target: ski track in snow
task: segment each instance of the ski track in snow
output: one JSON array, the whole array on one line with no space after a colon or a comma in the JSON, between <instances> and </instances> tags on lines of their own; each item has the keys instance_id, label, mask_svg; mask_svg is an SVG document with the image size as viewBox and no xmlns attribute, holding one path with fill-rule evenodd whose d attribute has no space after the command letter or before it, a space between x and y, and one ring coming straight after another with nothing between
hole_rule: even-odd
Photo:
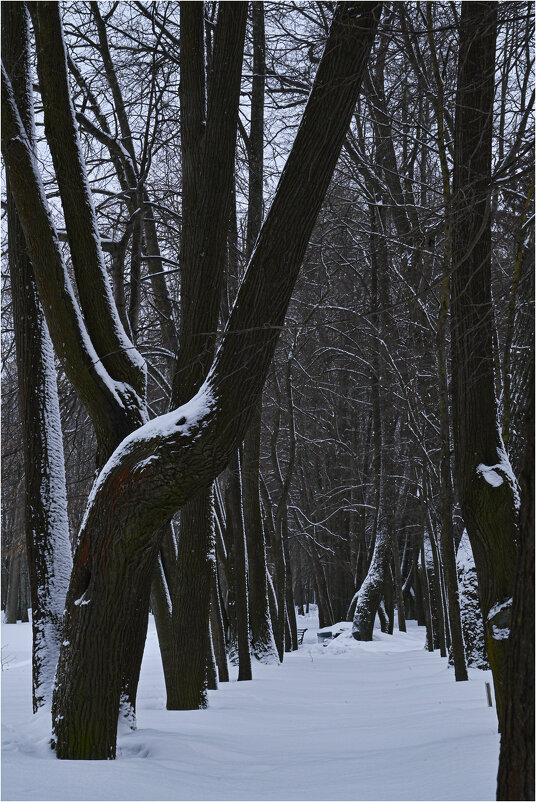
<instances>
[{"instance_id":1,"label":"ski track in snow","mask_svg":"<svg viewBox=\"0 0 536 802\"><path fill-rule=\"evenodd\" d=\"M408 634L384 635L376 629L373 643L356 643L347 630L326 647L316 643L317 620L311 615L298 623L309 628L298 652L286 655L282 666L253 665L253 682L229 682L210 694L210 707L205 711L166 712L165 691L154 623L151 619L138 696L138 731L119 734L117 761L57 761L48 746L50 713L31 715L30 624L3 625L2 722L2 800L305 800L494 800L499 746L495 709L487 708L485 682L491 682L491 672L470 669L470 682L456 683L446 660L424 650L424 629L409 621Z\"/></svg>"}]
</instances>

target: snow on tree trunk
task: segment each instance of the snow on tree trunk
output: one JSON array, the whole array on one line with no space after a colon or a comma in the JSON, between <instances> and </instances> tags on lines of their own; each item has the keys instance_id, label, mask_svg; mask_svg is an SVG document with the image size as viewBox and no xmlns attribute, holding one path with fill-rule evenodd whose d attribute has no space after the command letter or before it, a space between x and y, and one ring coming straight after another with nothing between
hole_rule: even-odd
<instances>
[{"instance_id":1,"label":"snow on tree trunk","mask_svg":"<svg viewBox=\"0 0 536 802\"><path fill-rule=\"evenodd\" d=\"M33 712L51 700L53 680L60 649L63 611L72 564L67 508L63 446L53 349L39 300L31 262L27 256L25 239L10 191L8 182L8 223L9 259L13 299L19 389L23 427L23 441L25 472L25 526L32 606L32 631L33 641L32 664ZM29 21L25 4L7 3L3 9L2 44L4 64L9 71L14 92L29 140L34 141L31 75L29 65Z\"/></svg>"},{"instance_id":2,"label":"snow on tree trunk","mask_svg":"<svg viewBox=\"0 0 536 802\"><path fill-rule=\"evenodd\" d=\"M467 663L471 668L490 669L486 651L483 623L478 594L478 579L472 551L467 531L464 530L457 552L456 561L463 635L465 646Z\"/></svg>"},{"instance_id":3,"label":"snow on tree trunk","mask_svg":"<svg viewBox=\"0 0 536 802\"><path fill-rule=\"evenodd\" d=\"M495 391L493 307L491 293L492 238L491 231L492 146L497 22L497 2L464 2L461 9L454 145L452 252L454 269L452 275L452 387L456 489L475 559L488 656L493 674L500 729L503 715L503 695L508 647L507 631L514 581L519 508L518 487L502 442Z\"/></svg>"}]
</instances>

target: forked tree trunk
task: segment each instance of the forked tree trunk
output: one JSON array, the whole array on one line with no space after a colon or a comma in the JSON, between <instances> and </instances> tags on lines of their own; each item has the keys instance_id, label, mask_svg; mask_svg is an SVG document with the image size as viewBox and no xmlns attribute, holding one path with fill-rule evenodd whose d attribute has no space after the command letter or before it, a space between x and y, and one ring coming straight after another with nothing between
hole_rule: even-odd
<instances>
[{"instance_id":1,"label":"forked tree trunk","mask_svg":"<svg viewBox=\"0 0 536 802\"><path fill-rule=\"evenodd\" d=\"M307 244L345 137L375 33L381 3L345 3L337 6L323 57L287 163L234 306L226 332L204 387L188 404L141 427L120 444L95 483L80 534L66 606L64 630L53 703L54 737L59 758L110 758L115 756L116 730L123 672L131 650L132 626L147 615L151 581L161 541L159 529L184 503L219 474L244 436L263 385ZM2 144L4 160L30 254L45 284L45 257L50 254L54 265L58 260L55 244L42 211L44 201L34 181L34 171L8 78L2 69Z\"/></svg>"}]
</instances>

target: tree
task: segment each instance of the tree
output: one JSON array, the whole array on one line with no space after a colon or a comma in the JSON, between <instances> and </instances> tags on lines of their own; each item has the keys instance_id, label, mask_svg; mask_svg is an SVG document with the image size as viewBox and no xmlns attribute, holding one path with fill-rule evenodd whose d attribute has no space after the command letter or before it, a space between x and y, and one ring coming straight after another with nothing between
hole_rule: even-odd
<instances>
[{"instance_id":1,"label":"tree","mask_svg":"<svg viewBox=\"0 0 536 802\"><path fill-rule=\"evenodd\" d=\"M519 494L502 440L498 419L494 380L493 341L493 309L491 297L491 157L497 4L467 2L462 4L456 106L452 211L452 388L454 421L455 478L463 516L471 543L477 570L487 649L494 680L499 726L503 723L505 674L515 566Z\"/></svg>"},{"instance_id":2,"label":"tree","mask_svg":"<svg viewBox=\"0 0 536 802\"><path fill-rule=\"evenodd\" d=\"M509 643L510 649L507 661L504 707L504 723L502 728L497 793L497 800L529 800L534 799L534 571L534 366L529 385L529 402L526 420L526 444L525 459L521 475L520 541L516 569L515 585L512 609L512 623Z\"/></svg>"},{"instance_id":3,"label":"tree","mask_svg":"<svg viewBox=\"0 0 536 802\"><path fill-rule=\"evenodd\" d=\"M25 528L32 607L32 678L34 711L51 700L53 680L60 649L63 610L72 563L67 510L62 437L53 350L35 282L32 264L25 247L24 236L7 180L9 257L23 437L25 488ZM29 63L29 15L24 3L6 3L3 9L2 32L3 61L8 70L30 148L35 146L35 137Z\"/></svg>"},{"instance_id":4,"label":"tree","mask_svg":"<svg viewBox=\"0 0 536 802\"><path fill-rule=\"evenodd\" d=\"M53 723L57 754L62 758L114 758L118 710L125 667L130 667L148 605L151 579L161 539L161 525L195 493L212 481L225 465L248 427L254 402L258 399L314 222L332 174L359 91L360 82L378 21L380 4L345 4L337 6L326 47L296 139L243 281L222 342L205 381L198 393L183 406L142 426L125 437L106 464L94 486L81 529L67 600L62 647L53 704ZM100 369L94 387L89 366L96 364L71 294L62 295L65 275L54 232L8 76L2 71L3 110L2 141L4 158L41 295L51 321L63 310L54 341L58 354L72 369L71 356L82 376L88 402L97 391L108 399L113 387ZM108 428L106 417L96 411L96 422L103 430Z\"/></svg>"}]
</instances>

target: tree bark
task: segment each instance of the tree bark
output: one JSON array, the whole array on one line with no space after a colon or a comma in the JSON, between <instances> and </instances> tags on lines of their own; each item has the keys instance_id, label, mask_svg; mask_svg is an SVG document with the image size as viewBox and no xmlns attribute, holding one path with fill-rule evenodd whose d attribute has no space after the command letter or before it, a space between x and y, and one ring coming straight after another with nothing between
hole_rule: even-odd
<instances>
[{"instance_id":1,"label":"tree bark","mask_svg":"<svg viewBox=\"0 0 536 802\"><path fill-rule=\"evenodd\" d=\"M500 729L503 721L503 691L508 642L506 635L510 625L511 601L514 584L518 509L518 490L502 441L498 421L494 382L493 347L493 312L491 300L491 221L490 217L491 155L497 4L490 2L467 2L462 5L460 21L460 45L455 126L452 243L453 266L452 285L452 387L454 422L455 479L463 516L470 539L476 565L487 649L493 674Z\"/></svg>"},{"instance_id":2,"label":"tree bark","mask_svg":"<svg viewBox=\"0 0 536 802\"><path fill-rule=\"evenodd\" d=\"M242 494L239 453L237 453L228 470L227 496L228 500L227 524L231 529L233 548L233 575L239 672L238 681L252 679L251 666L249 627L248 589L248 563L245 539L244 524L242 505Z\"/></svg>"},{"instance_id":3,"label":"tree bark","mask_svg":"<svg viewBox=\"0 0 536 802\"><path fill-rule=\"evenodd\" d=\"M32 698L34 711L51 700L53 680L60 649L63 611L72 564L67 507L63 446L53 349L37 290L32 263L29 258L24 234L11 192L9 177L7 187L9 265L12 291L19 394L21 411L25 482L25 529L32 609ZM2 11L2 57L11 79L15 98L30 146L35 143L29 44L30 29L28 13L25 3L4 3Z\"/></svg>"},{"instance_id":4,"label":"tree bark","mask_svg":"<svg viewBox=\"0 0 536 802\"><path fill-rule=\"evenodd\" d=\"M526 451L521 476L520 543L516 571L510 640L510 652L508 656L504 706L504 725L502 730L497 793L497 800L533 800L535 795L534 780L534 668L535 664L534 643L534 533L535 527L534 504L534 370L533 366L529 389L526 428Z\"/></svg>"},{"instance_id":5,"label":"tree bark","mask_svg":"<svg viewBox=\"0 0 536 802\"><path fill-rule=\"evenodd\" d=\"M261 509L259 481L260 469L260 447L262 404L259 400L243 444L242 479L244 510L244 524L246 536L249 575L248 590L252 654L261 662L271 663L278 660L271 622L268 599L266 552Z\"/></svg>"}]
</instances>

